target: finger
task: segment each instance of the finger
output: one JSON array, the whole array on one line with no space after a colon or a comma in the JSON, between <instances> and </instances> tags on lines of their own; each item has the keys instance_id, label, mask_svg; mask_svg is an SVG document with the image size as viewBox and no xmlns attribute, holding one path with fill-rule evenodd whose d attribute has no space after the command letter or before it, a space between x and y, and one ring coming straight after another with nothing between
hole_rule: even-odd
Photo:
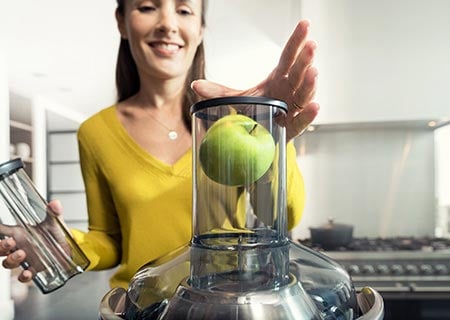
<instances>
[{"instance_id":1,"label":"finger","mask_svg":"<svg viewBox=\"0 0 450 320\"><path fill-rule=\"evenodd\" d=\"M25 270L19 275L18 280L21 282L25 283L31 281L33 276L32 272L29 270Z\"/></svg>"},{"instance_id":2,"label":"finger","mask_svg":"<svg viewBox=\"0 0 450 320\"><path fill-rule=\"evenodd\" d=\"M26 253L22 250L17 250L10 254L4 259L2 263L3 267L10 269L19 267L21 263L25 260L26 256Z\"/></svg>"},{"instance_id":3,"label":"finger","mask_svg":"<svg viewBox=\"0 0 450 320\"><path fill-rule=\"evenodd\" d=\"M313 62L315 49L318 47L314 41L308 41L305 45L301 52L298 56L295 62L291 68L288 73L288 81L290 88L294 90L298 89L302 85L304 78L306 72Z\"/></svg>"},{"instance_id":4,"label":"finger","mask_svg":"<svg viewBox=\"0 0 450 320\"><path fill-rule=\"evenodd\" d=\"M278 65L276 71L277 76L282 76L287 74L292 65L295 61L299 51L303 48L308 33L309 25L309 21L305 20L301 20L297 25L294 31L290 37L284 48L280 57Z\"/></svg>"},{"instance_id":5,"label":"finger","mask_svg":"<svg viewBox=\"0 0 450 320\"><path fill-rule=\"evenodd\" d=\"M11 237L12 237L13 231L13 227L11 226L5 225L1 223L0 224L0 238L1 240L4 236Z\"/></svg>"},{"instance_id":6,"label":"finger","mask_svg":"<svg viewBox=\"0 0 450 320\"><path fill-rule=\"evenodd\" d=\"M315 102L312 102L305 106L303 110L296 115L292 120L289 132L287 132L287 139L288 141L293 138L301 134L312 122L316 117L318 113L320 108L319 104Z\"/></svg>"},{"instance_id":7,"label":"finger","mask_svg":"<svg viewBox=\"0 0 450 320\"><path fill-rule=\"evenodd\" d=\"M48 203L48 209L57 216L62 216L63 212L63 207L60 201L58 200L53 200Z\"/></svg>"},{"instance_id":8,"label":"finger","mask_svg":"<svg viewBox=\"0 0 450 320\"><path fill-rule=\"evenodd\" d=\"M242 94L243 91L230 88L207 80L196 80L191 83L191 88L200 96L206 99L216 97L233 96Z\"/></svg>"},{"instance_id":9,"label":"finger","mask_svg":"<svg viewBox=\"0 0 450 320\"><path fill-rule=\"evenodd\" d=\"M303 84L298 90L296 90L292 99L294 103L292 104L301 110L303 109L303 105L308 104L314 97L316 90L316 85L318 74L317 68L311 67L305 73Z\"/></svg>"},{"instance_id":10,"label":"finger","mask_svg":"<svg viewBox=\"0 0 450 320\"><path fill-rule=\"evenodd\" d=\"M7 255L10 251L15 249L16 245L15 240L11 238L7 238L3 240L0 240L0 256L2 256Z\"/></svg>"}]
</instances>

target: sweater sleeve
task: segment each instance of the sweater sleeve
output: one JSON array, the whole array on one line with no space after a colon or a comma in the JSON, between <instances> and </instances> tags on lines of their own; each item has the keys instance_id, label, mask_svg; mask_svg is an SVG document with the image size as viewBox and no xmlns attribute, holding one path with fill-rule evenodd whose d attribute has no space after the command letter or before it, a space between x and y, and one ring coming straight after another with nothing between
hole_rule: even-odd
<instances>
[{"instance_id":1,"label":"sweater sleeve","mask_svg":"<svg viewBox=\"0 0 450 320\"><path fill-rule=\"evenodd\" d=\"M95 143L95 135L89 135L86 129L81 126L78 132L78 139L80 162L86 194L89 220L89 230L87 233L77 230L72 231L75 239L90 260L89 270L100 270L115 267L119 262L121 253L120 246L121 239L119 221L106 180L102 171L100 170L99 165L94 153L90 149L91 144Z\"/></svg>"},{"instance_id":2,"label":"sweater sleeve","mask_svg":"<svg viewBox=\"0 0 450 320\"><path fill-rule=\"evenodd\" d=\"M297 163L296 154L296 150L293 142L292 141L287 144L286 158L287 156L287 201L288 223L288 230L292 229L299 224L302 216L305 204L305 191L303 178Z\"/></svg>"}]
</instances>

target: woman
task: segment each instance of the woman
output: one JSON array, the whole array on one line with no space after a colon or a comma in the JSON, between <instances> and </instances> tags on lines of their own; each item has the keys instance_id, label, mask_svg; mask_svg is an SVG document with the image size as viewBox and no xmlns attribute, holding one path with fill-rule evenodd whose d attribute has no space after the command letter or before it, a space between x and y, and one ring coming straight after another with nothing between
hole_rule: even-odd
<instances>
[{"instance_id":1,"label":"woman","mask_svg":"<svg viewBox=\"0 0 450 320\"><path fill-rule=\"evenodd\" d=\"M116 74L119 102L99 112L83 123L78 132L81 166L86 189L89 217L89 233L73 230L73 234L91 261L90 269L100 270L120 266L110 282L111 286L126 286L139 267L187 243L191 236L192 143L189 108L194 103L205 98L236 95L262 95L285 100L289 106L286 128L288 141L300 134L316 116L319 106L312 101L315 91L317 71L312 65L315 43L306 40L309 23L305 20L299 23L283 51L278 65L268 77L255 87L242 91L232 89L200 79L204 79L204 55L203 44L205 0L118 0L116 15L121 38ZM290 229L298 223L302 212L304 195L302 178L296 165L293 143L288 143L288 215ZM0 242L0 256L7 256L3 263L5 268L15 268L26 258L23 250L13 251L16 242L12 238ZM20 282L31 281L31 271L24 270L19 277ZM53 211L62 212L61 204L54 200L51 204Z\"/></svg>"}]
</instances>

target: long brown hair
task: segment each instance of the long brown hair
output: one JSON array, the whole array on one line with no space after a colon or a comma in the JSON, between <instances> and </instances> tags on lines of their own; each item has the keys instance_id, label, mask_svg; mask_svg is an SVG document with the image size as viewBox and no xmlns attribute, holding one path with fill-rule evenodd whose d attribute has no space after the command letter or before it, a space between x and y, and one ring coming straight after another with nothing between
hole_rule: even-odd
<instances>
[{"instance_id":1,"label":"long brown hair","mask_svg":"<svg viewBox=\"0 0 450 320\"><path fill-rule=\"evenodd\" d=\"M128 41L128 40L121 38L119 48L116 66L116 87L119 102L125 100L138 92L140 88L140 82L136 64L132 56ZM191 123L190 106L200 100L200 98L194 91L190 89L190 84L193 80L205 78L205 58L203 40L198 47L194 57L193 62L189 70L185 85L185 95L183 101L183 119L187 128L191 131ZM118 14L124 16L124 10L125 0L117 0L117 6L116 10ZM206 4L207 0L202 0L202 4L201 23L204 28L205 25L205 18Z\"/></svg>"}]
</instances>

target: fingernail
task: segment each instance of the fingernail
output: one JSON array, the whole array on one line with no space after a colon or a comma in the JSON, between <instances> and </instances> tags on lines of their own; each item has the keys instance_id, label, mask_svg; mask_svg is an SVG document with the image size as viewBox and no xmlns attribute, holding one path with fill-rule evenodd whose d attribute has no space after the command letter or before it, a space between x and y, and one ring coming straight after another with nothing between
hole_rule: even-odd
<instances>
[{"instance_id":1,"label":"fingernail","mask_svg":"<svg viewBox=\"0 0 450 320\"><path fill-rule=\"evenodd\" d=\"M19 260L20 259L22 255L20 251L16 251L12 254L12 258L15 260Z\"/></svg>"}]
</instances>

